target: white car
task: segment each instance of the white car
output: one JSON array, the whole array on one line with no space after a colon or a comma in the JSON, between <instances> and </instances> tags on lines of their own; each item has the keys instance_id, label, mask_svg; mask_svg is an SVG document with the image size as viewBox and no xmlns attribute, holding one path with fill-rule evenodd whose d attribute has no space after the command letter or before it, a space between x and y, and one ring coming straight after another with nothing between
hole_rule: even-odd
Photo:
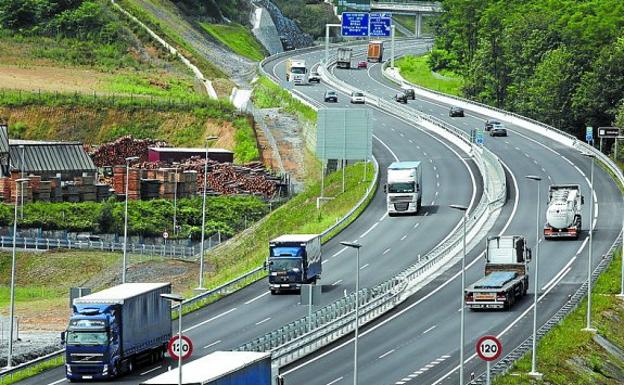
<instances>
[{"instance_id":1,"label":"white car","mask_svg":"<svg viewBox=\"0 0 624 385\"><path fill-rule=\"evenodd\" d=\"M363 104L365 103L365 97L363 93L358 91L355 91L351 93L351 97L350 102L356 104L354 103Z\"/></svg>"}]
</instances>

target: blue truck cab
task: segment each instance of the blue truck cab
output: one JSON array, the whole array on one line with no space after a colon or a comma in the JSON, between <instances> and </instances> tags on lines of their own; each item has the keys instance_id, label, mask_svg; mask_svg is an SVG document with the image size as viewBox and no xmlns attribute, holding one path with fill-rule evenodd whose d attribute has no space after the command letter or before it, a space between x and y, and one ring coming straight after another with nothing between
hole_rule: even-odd
<instances>
[{"instance_id":1,"label":"blue truck cab","mask_svg":"<svg viewBox=\"0 0 624 385\"><path fill-rule=\"evenodd\" d=\"M129 283L116 286L84 297L74 299L73 312L66 331L62 334L61 338L66 347L66 377L71 381L99 380L112 378L133 370L134 364L140 362L155 362L163 357L167 343L171 336L171 310L169 302L159 296L171 292L171 283Z\"/></svg>"},{"instance_id":2,"label":"blue truck cab","mask_svg":"<svg viewBox=\"0 0 624 385\"><path fill-rule=\"evenodd\" d=\"M274 239L269 242L269 255L267 261L269 284L269 288L272 295L280 291L300 290L302 284L315 284L320 277L322 270L322 261L320 235L316 234L288 234Z\"/></svg>"}]
</instances>

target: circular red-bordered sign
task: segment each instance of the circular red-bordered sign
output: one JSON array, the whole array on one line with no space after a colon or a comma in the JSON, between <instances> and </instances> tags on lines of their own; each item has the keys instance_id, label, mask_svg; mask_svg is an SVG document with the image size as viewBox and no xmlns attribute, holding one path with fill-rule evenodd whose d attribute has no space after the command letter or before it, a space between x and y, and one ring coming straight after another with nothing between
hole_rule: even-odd
<instances>
[{"instance_id":1,"label":"circular red-bordered sign","mask_svg":"<svg viewBox=\"0 0 624 385\"><path fill-rule=\"evenodd\" d=\"M173 359L178 360L179 358L178 352L180 351L178 340L178 334L170 339L167 348L169 354ZM183 335L182 338L182 358L183 360L187 359L191 356L193 349L192 341L188 337Z\"/></svg>"},{"instance_id":2,"label":"circular red-bordered sign","mask_svg":"<svg viewBox=\"0 0 624 385\"><path fill-rule=\"evenodd\" d=\"M487 361L493 361L500 357L503 349L500 341L497 337L493 336L483 336L477 341L476 346L476 353L482 360Z\"/></svg>"}]
</instances>

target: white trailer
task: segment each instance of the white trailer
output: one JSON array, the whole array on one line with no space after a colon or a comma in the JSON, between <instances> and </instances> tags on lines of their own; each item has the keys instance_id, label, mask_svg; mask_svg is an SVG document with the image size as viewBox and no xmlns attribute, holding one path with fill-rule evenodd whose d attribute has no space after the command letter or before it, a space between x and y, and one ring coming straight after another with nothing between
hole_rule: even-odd
<instances>
[{"instance_id":1,"label":"white trailer","mask_svg":"<svg viewBox=\"0 0 624 385\"><path fill-rule=\"evenodd\" d=\"M384 187L384 191L387 196L387 212L389 216L406 213L417 213L421 206L422 196L422 165L420 161L406 161L402 162L395 162L390 165L387 170L387 183Z\"/></svg>"},{"instance_id":2,"label":"white trailer","mask_svg":"<svg viewBox=\"0 0 624 385\"><path fill-rule=\"evenodd\" d=\"M544 227L544 235L545 239L561 238L569 238L578 239L582 226L582 221L581 210L584 199L580 192L580 185L576 184L556 184L549 187L549 205L546 212L546 224Z\"/></svg>"}]
</instances>

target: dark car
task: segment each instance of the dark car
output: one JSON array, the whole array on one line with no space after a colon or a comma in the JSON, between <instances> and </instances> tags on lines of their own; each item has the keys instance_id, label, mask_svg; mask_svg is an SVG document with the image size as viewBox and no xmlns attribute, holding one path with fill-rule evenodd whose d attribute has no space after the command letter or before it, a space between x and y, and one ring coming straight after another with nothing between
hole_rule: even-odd
<instances>
[{"instance_id":1,"label":"dark car","mask_svg":"<svg viewBox=\"0 0 624 385\"><path fill-rule=\"evenodd\" d=\"M327 102L332 102L337 103L338 101L337 91L329 90L325 92L324 97L324 101Z\"/></svg>"},{"instance_id":2,"label":"dark car","mask_svg":"<svg viewBox=\"0 0 624 385\"><path fill-rule=\"evenodd\" d=\"M449 116L452 117L464 117L464 111L462 108L454 106L452 106L449 111Z\"/></svg>"},{"instance_id":3,"label":"dark car","mask_svg":"<svg viewBox=\"0 0 624 385\"><path fill-rule=\"evenodd\" d=\"M394 100L400 103L407 104L408 97L407 96L404 92L400 92L396 94L395 93Z\"/></svg>"},{"instance_id":4,"label":"dark car","mask_svg":"<svg viewBox=\"0 0 624 385\"><path fill-rule=\"evenodd\" d=\"M367 69L368 67L368 62L366 61L359 61L357 65L357 68L360 69Z\"/></svg>"},{"instance_id":5,"label":"dark car","mask_svg":"<svg viewBox=\"0 0 624 385\"><path fill-rule=\"evenodd\" d=\"M407 98L411 100L415 100L415 91L413 88L409 87L403 87L401 91L406 94Z\"/></svg>"},{"instance_id":6,"label":"dark car","mask_svg":"<svg viewBox=\"0 0 624 385\"><path fill-rule=\"evenodd\" d=\"M486 120L484 128L485 131L490 131L495 124L499 125L503 124L502 123L496 120L490 119L487 120Z\"/></svg>"},{"instance_id":7,"label":"dark car","mask_svg":"<svg viewBox=\"0 0 624 385\"><path fill-rule=\"evenodd\" d=\"M494 136L507 136L507 131L503 124L499 122L496 123L498 124L493 124L489 132L489 135L493 137Z\"/></svg>"}]
</instances>

